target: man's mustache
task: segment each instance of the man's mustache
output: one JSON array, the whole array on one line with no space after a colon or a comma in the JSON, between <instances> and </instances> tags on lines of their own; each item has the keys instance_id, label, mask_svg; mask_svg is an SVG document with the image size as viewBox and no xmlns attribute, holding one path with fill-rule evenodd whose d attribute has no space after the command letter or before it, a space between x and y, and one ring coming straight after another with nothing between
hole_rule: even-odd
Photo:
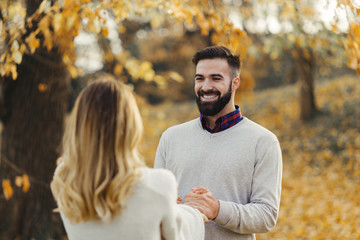
<instances>
[{"instance_id":1,"label":"man's mustache","mask_svg":"<svg viewBox=\"0 0 360 240\"><path fill-rule=\"evenodd\" d=\"M215 94L219 96L220 96L221 93L219 91L213 90L206 91L206 92L202 90L200 90L197 92L198 96L202 96L208 94Z\"/></svg>"}]
</instances>

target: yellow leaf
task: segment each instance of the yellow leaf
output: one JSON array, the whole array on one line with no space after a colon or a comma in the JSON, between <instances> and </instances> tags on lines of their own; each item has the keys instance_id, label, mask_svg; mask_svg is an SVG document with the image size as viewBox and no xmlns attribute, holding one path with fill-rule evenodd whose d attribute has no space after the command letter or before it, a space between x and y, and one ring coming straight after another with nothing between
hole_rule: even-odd
<instances>
[{"instance_id":1,"label":"yellow leaf","mask_svg":"<svg viewBox=\"0 0 360 240\"><path fill-rule=\"evenodd\" d=\"M12 53L12 58L14 59L15 63L20 64L22 61L22 55L20 51L16 51Z\"/></svg>"},{"instance_id":2,"label":"yellow leaf","mask_svg":"<svg viewBox=\"0 0 360 240\"><path fill-rule=\"evenodd\" d=\"M47 4L47 2L48 1L44 0L40 5L38 9L38 12L41 13L43 12Z\"/></svg>"},{"instance_id":3,"label":"yellow leaf","mask_svg":"<svg viewBox=\"0 0 360 240\"><path fill-rule=\"evenodd\" d=\"M171 78L176 81L182 83L184 80L182 76L176 72L173 71L169 73L170 78Z\"/></svg>"},{"instance_id":4,"label":"yellow leaf","mask_svg":"<svg viewBox=\"0 0 360 240\"><path fill-rule=\"evenodd\" d=\"M336 24L332 24L331 27L332 27L332 31L336 32L338 29Z\"/></svg>"},{"instance_id":5,"label":"yellow leaf","mask_svg":"<svg viewBox=\"0 0 360 240\"><path fill-rule=\"evenodd\" d=\"M143 79L147 82L152 81L155 75L155 73L153 69L150 69L146 70L142 77L143 77Z\"/></svg>"},{"instance_id":6,"label":"yellow leaf","mask_svg":"<svg viewBox=\"0 0 360 240\"><path fill-rule=\"evenodd\" d=\"M355 70L356 68L357 70L358 64L358 60L355 58L349 58L348 63L347 62L348 67Z\"/></svg>"},{"instance_id":7,"label":"yellow leaf","mask_svg":"<svg viewBox=\"0 0 360 240\"><path fill-rule=\"evenodd\" d=\"M0 35L5 35L6 33L3 21L1 19L0 21Z\"/></svg>"},{"instance_id":8,"label":"yellow leaf","mask_svg":"<svg viewBox=\"0 0 360 240\"><path fill-rule=\"evenodd\" d=\"M15 80L16 80L18 75L17 70L17 68L15 64L12 64L11 67L12 79Z\"/></svg>"},{"instance_id":9,"label":"yellow leaf","mask_svg":"<svg viewBox=\"0 0 360 240\"><path fill-rule=\"evenodd\" d=\"M145 61L141 63L140 67L140 71L147 71L147 70L152 68L152 63L147 61Z\"/></svg>"},{"instance_id":10,"label":"yellow leaf","mask_svg":"<svg viewBox=\"0 0 360 240\"><path fill-rule=\"evenodd\" d=\"M53 25L55 33L59 33L65 22L62 14L60 13L58 13L54 15L53 21Z\"/></svg>"},{"instance_id":11,"label":"yellow leaf","mask_svg":"<svg viewBox=\"0 0 360 240\"><path fill-rule=\"evenodd\" d=\"M314 49L316 48L316 41L314 39L310 39L309 41L309 45Z\"/></svg>"},{"instance_id":12,"label":"yellow leaf","mask_svg":"<svg viewBox=\"0 0 360 240\"><path fill-rule=\"evenodd\" d=\"M20 2L16 3L14 1L14 3L9 5L7 10L9 18L11 19L15 19L13 18L17 15L23 16L26 16L26 11L25 9Z\"/></svg>"},{"instance_id":13,"label":"yellow leaf","mask_svg":"<svg viewBox=\"0 0 360 240\"><path fill-rule=\"evenodd\" d=\"M6 53L7 52L3 53L0 57L0 62L3 63L5 61Z\"/></svg>"},{"instance_id":14,"label":"yellow leaf","mask_svg":"<svg viewBox=\"0 0 360 240\"><path fill-rule=\"evenodd\" d=\"M25 39L27 40L25 40L28 45L30 49L30 52L33 54L38 47L40 46L40 42L39 39L36 38L36 34L37 33L33 32Z\"/></svg>"},{"instance_id":15,"label":"yellow leaf","mask_svg":"<svg viewBox=\"0 0 360 240\"><path fill-rule=\"evenodd\" d=\"M71 66L69 69L70 74L72 78L76 78L78 75L77 69L75 67Z\"/></svg>"},{"instance_id":16,"label":"yellow leaf","mask_svg":"<svg viewBox=\"0 0 360 240\"><path fill-rule=\"evenodd\" d=\"M152 18L150 22L151 27L154 29L160 27L163 23L164 19L163 18L160 14L157 14L153 17Z\"/></svg>"},{"instance_id":17,"label":"yellow leaf","mask_svg":"<svg viewBox=\"0 0 360 240\"><path fill-rule=\"evenodd\" d=\"M306 59L311 59L311 55L308 49L304 49L304 51L303 52Z\"/></svg>"},{"instance_id":18,"label":"yellow leaf","mask_svg":"<svg viewBox=\"0 0 360 240\"><path fill-rule=\"evenodd\" d=\"M3 64L0 64L0 74L2 77L6 75L5 69Z\"/></svg>"},{"instance_id":19,"label":"yellow leaf","mask_svg":"<svg viewBox=\"0 0 360 240\"><path fill-rule=\"evenodd\" d=\"M302 46L302 43L300 39L299 38L295 38L295 45L299 47Z\"/></svg>"},{"instance_id":20,"label":"yellow leaf","mask_svg":"<svg viewBox=\"0 0 360 240\"><path fill-rule=\"evenodd\" d=\"M48 17L44 17L40 20L39 24L38 29L44 33L45 31L49 29L49 19Z\"/></svg>"},{"instance_id":21,"label":"yellow leaf","mask_svg":"<svg viewBox=\"0 0 360 240\"><path fill-rule=\"evenodd\" d=\"M118 29L119 34L124 34L126 31L126 27L122 26L121 25Z\"/></svg>"},{"instance_id":22,"label":"yellow leaf","mask_svg":"<svg viewBox=\"0 0 360 240\"><path fill-rule=\"evenodd\" d=\"M4 195L6 200L10 199L11 198L13 194L13 190L11 186L11 183L9 179L6 179L2 180L2 186Z\"/></svg>"},{"instance_id":23,"label":"yellow leaf","mask_svg":"<svg viewBox=\"0 0 360 240\"><path fill-rule=\"evenodd\" d=\"M15 180L15 184L17 187L21 187L23 183L23 178L20 176L16 176Z\"/></svg>"},{"instance_id":24,"label":"yellow leaf","mask_svg":"<svg viewBox=\"0 0 360 240\"><path fill-rule=\"evenodd\" d=\"M40 83L39 85L38 83L38 88L39 92L45 92L47 89L47 84Z\"/></svg>"},{"instance_id":25,"label":"yellow leaf","mask_svg":"<svg viewBox=\"0 0 360 240\"><path fill-rule=\"evenodd\" d=\"M90 18L86 27L86 30L90 32L95 32L96 30L95 31L95 26L94 26L92 18Z\"/></svg>"},{"instance_id":26,"label":"yellow leaf","mask_svg":"<svg viewBox=\"0 0 360 240\"><path fill-rule=\"evenodd\" d=\"M22 187L23 192L28 192L30 188L30 183L28 175L24 174L22 177L23 181L23 189Z\"/></svg>"},{"instance_id":27,"label":"yellow leaf","mask_svg":"<svg viewBox=\"0 0 360 240\"><path fill-rule=\"evenodd\" d=\"M154 80L160 89L166 89L167 85L166 79L162 76L158 75L154 77Z\"/></svg>"},{"instance_id":28,"label":"yellow leaf","mask_svg":"<svg viewBox=\"0 0 360 240\"><path fill-rule=\"evenodd\" d=\"M23 42L20 47L20 50L19 50L22 55L24 53L26 49L26 46Z\"/></svg>"},{"instance_id":29,"label":"yellow leaf","mask_svg":"<svg viewBox=\"0 0 360 240\"><path fill-rule=\"evenodd\" d=\"M15 40L12 44L11 49L13 51L15 51L19 49L19 45L18 41Z\"/></svg>"},{"instance_id":30,"label":"yellow leaf","mask_svg":"<svg viewBox=\"0 0 360 240\"><path fill-rule=\"evenodd\" d=\"M2 68L3 67L5 75L8 76L9 76L9 75L11 71L12 64L8 63L4 63L6 64L1 64Z\"/></svg>"},{"instance_id":31,"label":"yellow leaf","mask_svg":"<svg viewBox=\"0 0 360 240\"><path fill-rule=\"evenodd\" d=\"M101 30L101 24L99 20L98 19L94 19L92 23L94 27L94 31L95 33L99 33Z\"/></svg>"},{"instance_id":32,"label":"yellow leaf","mask_svg":"<svg viewBox=\"0 0 360 240\"><path fill-rule=\"evenodd\" d=\"M63 62L66 64L71 64L72 62L71 57L68 55L70 54L65 52L63 55Z\"/></svg>"},{"instance_id":33,"label":"yellow leaf","mask_svg":"<svg viewBox=\"0 0 360 240\"><path fill-rule=\"evenodd\" d=\"M107 37L109 33L108 28L106 27L101 29L103 30L101 31L104 36Z\"/></svg>"},{"instance_id":34,"label":"yellow leaf","mask_svg":"<svg viewBox=\"0 0 360 240\"><path fill-rule=\"evenodd\" d=\"M120 64L116 64L113 71L114 71L114 74L118 76L121 75L121 74L123 70L123 66Z\"/></svg>"},{"instance_id":35,"label":"yellow leaf","mask_svg":"<svg viewBox=\"0 0 360 240\"><path fill-rule=\"evenodd\" d=\"M64 9L68 9L72 7L73 5L73 0L65 0L64 3Z\"/></svg>"},{"instance_id":36,"label":"yellow leaf","mask_svg":"<svg viewBox=\"0 0 360 240\"><path fill-rule=\"evenodd\" d=\"M53 45L52 35L49 29L45 29L47 30L42 34L44 35L44 39L43 46L45 46L49 52L52 49Z\"/></svg>"},{"instance_id":37,"label":"yellow leaf","mask_svg":"<svg viewBox=\"0 0 360 240\"><path fill-rule=\"evenodd\" d=\"M72 13L68 16L66 24L67 25L67 29L71 29L76 23L77 17L76 13Z\"/></svg>"},{"instance_id":38,"label":"yellow leaf","mask_svg":"<svg viewBox=\"0 0 360 240\"><path fill-rule=\"evenodd\" d=\"M314 16L315 14L314 10L312 8L308 7L304 7L302 10L303 15L308 16Z\"/></svg>"},{"instance_id":39,"label":"yellow leaf","mask_svg":"<svg viewBox=\"0 0 360 240\"><path fill-rule=\"evenodd\" d=\"M289 3L290 2L285 2L283 9L281 13L281 16L284 18L293 18L296 12L296 10L293 4Z\"/></svg>"}]
</instances>

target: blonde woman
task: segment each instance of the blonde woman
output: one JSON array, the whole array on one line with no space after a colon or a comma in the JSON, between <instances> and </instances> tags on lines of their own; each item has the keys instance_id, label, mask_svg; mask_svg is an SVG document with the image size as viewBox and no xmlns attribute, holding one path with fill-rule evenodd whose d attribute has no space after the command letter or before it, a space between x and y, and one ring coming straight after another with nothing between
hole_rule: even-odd
<instances>
[{"instance_id":1,"label":"blonde woman","mask_svg":"<svg viewBox=\"0 0 360 240\"><path fill-rule=\"evenodd\" d=\"M174 176L168 170L147 168L138 153L138 145L143 132L142 122L136 102L130 90L125 85L118 81L108 79L92 83L82 91L76 101L66 127L63 143L63 153L58 163L51 186L52 191L57 203L69 240L114 239L204 239L204 222L201 213L186 205L176 204L177 196L177 184Z\"/></svg>"}]
</instances>

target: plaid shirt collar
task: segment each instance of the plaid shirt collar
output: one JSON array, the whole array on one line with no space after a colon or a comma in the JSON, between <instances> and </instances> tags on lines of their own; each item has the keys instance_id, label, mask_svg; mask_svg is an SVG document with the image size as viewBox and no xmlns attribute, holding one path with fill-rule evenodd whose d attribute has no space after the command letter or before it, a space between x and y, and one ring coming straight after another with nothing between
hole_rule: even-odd
<instances>
[{"instance_id":1,"label":"plaid shirt collar","mask_svg":"<svg viewBox=\"0 0 360 240\"><path fill-rule=\"evenodd\" d=\"M200 115L200 119L203 129L206 130L211 133L215 133L223 131L235 125L240 122L243 118L241 114L240 109L238 105L235 105L236 110L218 118L215 123L215 127L212 129L209 128L209 123L205 117L201 114Z\"/></svg>"}]
</instances>

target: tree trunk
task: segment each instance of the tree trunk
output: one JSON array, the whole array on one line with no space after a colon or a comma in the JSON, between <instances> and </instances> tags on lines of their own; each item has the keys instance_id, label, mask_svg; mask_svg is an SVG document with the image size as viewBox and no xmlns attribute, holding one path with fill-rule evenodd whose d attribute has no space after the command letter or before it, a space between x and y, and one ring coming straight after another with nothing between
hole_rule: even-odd
<instances>
[{"instance_id":1,"label":"tree trunk","mask_svg":"<svg viewBox=\"0 0 360 240\"><path fill-rule=\"evenodd\" d=\"M302 48L299 46L296 47L297 56L296 63L301 87L300 92L300 116L302 120L308 120L312 118L316 112L316 108L314 90L314 80L313 75L315 63L315 59L311 49Z\"/></svg>"},{"instance_id":2,"label":"tree trunk","mask_svg":"<svg viewBox=\"0 0 360 240\"><path fill-rule=\"evenodd\" d=\"M65 235L59 215L51 211L56 207L49 186L56 164L56 160L59 155L59 148L63 132L64 117L68 101L70 80L60 55L55 52L48 52L43 49L39 49L34 56L24 56L22 64L18 68L19 78L11 82L4 93L5 106L8 110L8 114L3 119L3 125L0 170L1 179L8 178L14 184L15 177L24 173L29 175L31 186L29 192L25 193L15 186L14 196L8 200L0 199L0 239L50 239Z\"/></svg>"}]
</instances>

